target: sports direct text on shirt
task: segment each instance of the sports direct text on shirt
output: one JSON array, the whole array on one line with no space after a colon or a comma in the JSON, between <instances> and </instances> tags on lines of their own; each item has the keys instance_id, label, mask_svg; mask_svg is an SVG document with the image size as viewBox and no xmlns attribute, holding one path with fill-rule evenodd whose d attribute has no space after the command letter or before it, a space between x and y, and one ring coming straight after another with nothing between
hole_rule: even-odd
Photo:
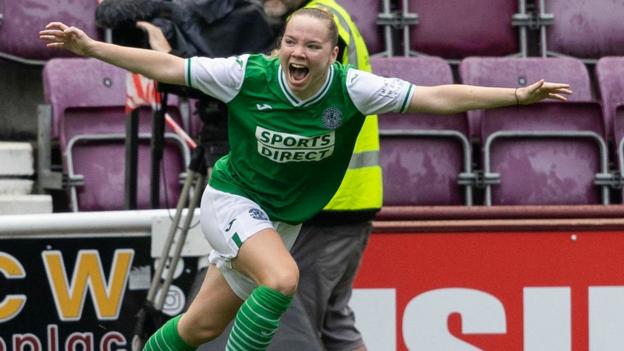
<instances>
[{"instance_id":1,"label":"sports direct text on shirt","mask_svg":"<svg viewBox=\"0 0 624 351\"><path fill-rule=\"evenodd\" d=\"M335 142L335 135L334 131L322 135L311 137L273 131L258 126L256 129L256 137L258 141L258 151L261 155L279 163L292 162L319 161L332 155L334 150Z\"/></svg>"}]
</instances>

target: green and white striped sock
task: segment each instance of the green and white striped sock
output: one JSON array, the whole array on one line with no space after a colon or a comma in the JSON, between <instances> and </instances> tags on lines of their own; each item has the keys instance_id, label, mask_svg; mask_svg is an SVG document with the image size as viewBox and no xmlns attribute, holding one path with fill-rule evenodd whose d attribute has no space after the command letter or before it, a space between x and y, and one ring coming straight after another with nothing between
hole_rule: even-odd
<instances>
[{"instance_id":1,"label":"green and white striped sock","mask_svg":"<svg viewBox=\"0 0 624 351\"><path fill-rule=\"evenodd\" d=\"M247 300L242 305L236 315L235 321L226 346L226 351L261 351L266 350L272 339L278 327L281 316L287 309L292 299L292 296L286 296L279 292L265 286L260 286L255 289Z\"/></svg>"},{"instance_id":2,"label":"green and white striped sock","mask_svg":"<svg viewBox=\"0 0 624 351\"><path fill-rule=\"evenodd\" d=\"M194 351L196 348L189 345L181 338L177 330L178 322L182 315L178 315L168 321L152 335L144 345L143 351L168 351L172 350L179 351Z\"/></svg>"}]
</instances>

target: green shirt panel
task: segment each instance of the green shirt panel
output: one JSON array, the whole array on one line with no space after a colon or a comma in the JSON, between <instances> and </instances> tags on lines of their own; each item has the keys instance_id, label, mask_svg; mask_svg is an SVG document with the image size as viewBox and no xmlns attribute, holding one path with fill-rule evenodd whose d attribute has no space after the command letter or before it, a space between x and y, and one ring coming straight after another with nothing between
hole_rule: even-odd
<instances>
[{"instance_id":1,"label":"green shirt panel","mask_svg":"<svg viewBox=\"0 0 624 351\"><path fill-rule=\"evenodd\" d=\"M365 117L358 111L349 97L346 86L346 73L348 68L338 63L332 66L333 76L321 98L295 107L279 83L279 60L261 55L251 55L248 60L241 90L228 104L229 112L229 131L230 153L215 164L210 183L216 189L244 196L259 204L273 220L291 223L300 223L310 218L324 207L338 188L349 163L356 138Z\"/></svg>"}]
</instances>

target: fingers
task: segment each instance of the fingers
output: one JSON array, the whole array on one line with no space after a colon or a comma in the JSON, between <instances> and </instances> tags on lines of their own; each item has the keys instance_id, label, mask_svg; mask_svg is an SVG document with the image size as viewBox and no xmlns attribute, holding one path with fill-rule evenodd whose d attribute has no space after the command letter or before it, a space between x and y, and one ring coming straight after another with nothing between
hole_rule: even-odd
<instances>
[{"instance_id":1,"label":"fingers","mask_svg":"<svg viewBox=\"0 0 624 351\"><path fill-rule=\"evenodd\" d=\"M147 30L151 29L154 25L148 22L144 21L137 21L136 23L136 27L141 28Z\"/></svg>"},{"instance_id":2,"label":"fingers","mask_svg":"<svg viewBox=\"0 0 624 351\"><path fill-rule=\"evenodd\" d=\"M40 38L48 41L57 40L62 37L64 32L68 27L64 24L60 22L50 22L44 27L46 28L38 33Z\"/></svg>"},{"instance_id":3,"label":"fingers","mask_svg":"<svg viewBox=\"0 0 624 351\"><path fill-rule=\"evenodd\" d=\"M565 84L554 84L543 88L547 94L548 98L549 98L561 101L567 101L567 96L572 94L573 92L569 87L569 85Z\"/></svg>"},{"instance_id":4,"label":"fingers","mask_svg":"<svg viewBox=\"0 0 624 351\"><path fill-rule=\"evenodd\" d=\"M571 89L569 84L560 83L556 83L546 82L543 79L533 84L535 86L532 92L537 96L541 96L541 98L546 98L561 101L567 101L567 96L572 94L573 92Z\"/></svg>"},{"instance_id":5,"label":"fingers","mask_svg":"<svg viewBox=\"0 0 624 351\"><path fill-rule=\"evenodd\" d=\"M63 31L67 29L68 27L68 26L61 22L51 22L46 25L45 29L54 29Z\"/></svg>"},{"instance_id":6,"label":"fingers","mask_svg":"<svg viewBox=\"0 0 624 351\"><path fill-rule=\"evenodd\" d=\"M548 94L548 98L555 100L562 101L564 102L567 101L567 97L564 96L560 94L550 93Z\"/></svg>"}]
</instances>

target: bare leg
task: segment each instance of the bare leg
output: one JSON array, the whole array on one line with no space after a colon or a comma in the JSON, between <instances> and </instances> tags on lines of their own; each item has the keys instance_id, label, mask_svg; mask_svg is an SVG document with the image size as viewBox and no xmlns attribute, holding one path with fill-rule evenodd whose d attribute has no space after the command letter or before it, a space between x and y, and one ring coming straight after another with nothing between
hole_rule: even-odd
<instances>
[{"instance_id":1,"label":"bare leg","mask_svg":"<svg viewBox=\"0 0 624 351\"><path fill-rule=\"evenodd\" d=\"M220 335L236 314L243 302L232 290L219 270L215 266L210 266L199 292L178 324L178 331L180 335L188 344L196 346L209 341ZM237 258L232 261L234 268L253 279L258 285L262 285L288 296L295 294L298 277L298 270L294 260L285 246L279 234L274 229L266 229L257 233L247 240L241 247Z\"/></svg>"},{"instance_id":2,"label":"bare leg","mask_svg":"<svg viewBox=\"0 0 624 351\"><path fill-rule=\"evenodd\" d=\"M220 272L215 266L211 265L208 270L200 290L187 311L182 317L178 325L178 331L181 337L190 345L197 346L219 336L235 315L243 301L233 292Z\"/></svg>"},{"instance_id":3,"label":"bare leg","mask_svg":"<svg viewBox=\"0 0 624 351\"><path fill-rule=\"evenodd\" d=\"M278 233L272 229L265 229L254 235L245 242L240 249L238 257L233 260L233 266L239 271L253 279L259 285L263 285L278 291L285 295L293 295L296 291L299 275L297 265L287 249Z\"/></svg>"}]
</instances>

